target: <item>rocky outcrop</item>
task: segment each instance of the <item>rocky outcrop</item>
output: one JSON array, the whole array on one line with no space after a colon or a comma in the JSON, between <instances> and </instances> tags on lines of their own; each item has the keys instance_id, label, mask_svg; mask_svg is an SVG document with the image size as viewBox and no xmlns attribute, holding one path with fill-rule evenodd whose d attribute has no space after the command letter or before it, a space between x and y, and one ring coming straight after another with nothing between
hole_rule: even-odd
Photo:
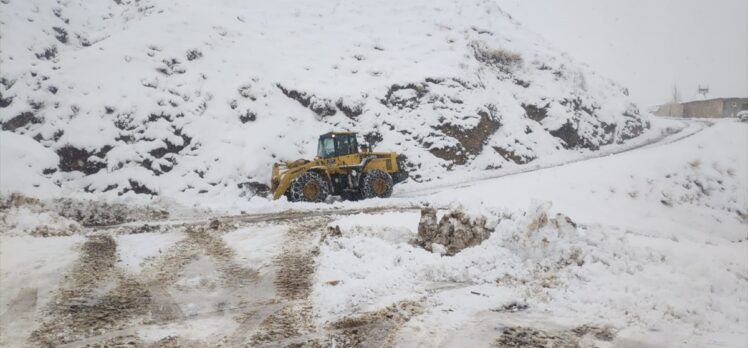
<instances>
[{"instance_id":1,"label":"rocky outcrop","mask_svg":"<svg viewBox=\"0 0 748 348\"><path fill-rule=\"evenodd\" d=\"M470 217L464 212L460 210L451 211L446 214L437 222L436 209L430 207L426 207L421 210L421 218L418 227L418 236L415 243L427 250L448 255L454 255L466 248L478 245L489 237L492 230L486 227L486 218L482 216L474 217Z\"/></svg>"}]
</instances>

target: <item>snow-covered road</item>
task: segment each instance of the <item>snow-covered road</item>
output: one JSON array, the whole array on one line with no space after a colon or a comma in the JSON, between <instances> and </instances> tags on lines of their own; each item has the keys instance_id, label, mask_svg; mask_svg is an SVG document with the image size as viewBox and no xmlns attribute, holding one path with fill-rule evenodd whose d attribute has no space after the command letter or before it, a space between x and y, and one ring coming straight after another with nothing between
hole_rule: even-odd
<instances>
[{"instance_id":1,"label":"snow-covered road","mask_svg":"<svg viewBox=\"0 0 748 348\"><path fill-rule=\"evenodd\" d=\"M416 188L399 190L394 197L416 197L442 191L446 189L459 188L478 185L488 180L552 168L612 155L649 147L660 146L678 141L692 136L713 125L711 121L680 119L680 124L675 125L671 128L666 128L664 132L655 136L643 137L627 144L616 146L609 146L597 151L572 159L555 158L543 161L535 164L502 170L485 171L474 175L462 174L458 177L442 180L420 185Z\"/></svg>"},{"instance_id":2,"label":"snow-covered road","mask_svg":"<svg viewBox=\"0 0 748 348\"><path fill-rule=\"evenodd\" d=\"M675 121L685 126L682 131L642 142L633 149L611 149L611 154L580 161L557 160L518 172L505 171L461 181L446 179L422 190L408 186L391 199L319 205L253 201L254 212L236 215L187 212L167 220L142 221L92 228L58 215L50 204L17 198L0 211L3 232L0 236L0 346L91 345L284 346L293 344L327 346L484 346L563 345L627 347L638 346L745 346L748 331L748 124L722 120L713 122ZM440 208L440 216L454 209L473 217L482 216L494 233L480 244L450 256L433 253L414 244L423 203Z\"/></svg>"}]
</instances>

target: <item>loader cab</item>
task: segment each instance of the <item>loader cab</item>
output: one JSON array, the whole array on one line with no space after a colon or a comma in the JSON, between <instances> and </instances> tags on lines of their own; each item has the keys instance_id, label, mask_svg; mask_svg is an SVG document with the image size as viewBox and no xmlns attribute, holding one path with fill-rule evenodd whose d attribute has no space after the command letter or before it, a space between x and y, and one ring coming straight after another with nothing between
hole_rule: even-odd
<instances>
[{"instance_id":1,"label":"loader cab","mask_svg":"<svg viewBox=\"0 0 748 348\"><path fill-rule=\"evenodd\" d=\"M320 136L318 146L318 152L317 156L321 158L329 158L358 153L358 145L356 137L356 133L350 132L330 132Z\"/></svg>"}]
</instances>

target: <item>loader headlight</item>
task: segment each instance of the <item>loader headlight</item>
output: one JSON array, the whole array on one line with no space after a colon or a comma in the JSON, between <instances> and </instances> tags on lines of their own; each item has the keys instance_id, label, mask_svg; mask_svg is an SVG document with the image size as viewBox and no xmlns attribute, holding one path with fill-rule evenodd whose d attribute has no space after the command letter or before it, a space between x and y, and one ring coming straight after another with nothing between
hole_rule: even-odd
<instances>
[{"instance_id":1,"label":"loader headlight","mask_svg":"<svg viewBox=\"0 0 748 348\"><path fill-rule=\"evenodd\" d=\"M356 170L352 170L351 173L354 177L355 176L357 175L357 171Z\"/></svg>"}]
</instances>

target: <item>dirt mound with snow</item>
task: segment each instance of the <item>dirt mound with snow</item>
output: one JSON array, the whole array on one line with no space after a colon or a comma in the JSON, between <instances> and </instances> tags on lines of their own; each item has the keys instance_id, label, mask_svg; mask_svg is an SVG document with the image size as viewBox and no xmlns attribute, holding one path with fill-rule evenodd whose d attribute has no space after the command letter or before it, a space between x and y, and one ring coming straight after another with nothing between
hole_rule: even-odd
<instances>
[{"instance_id":1,"label":"dirt mound with snow","mask_svg":"<svg viewBox=\"0 0 748 348\"><path fill-rule=\"evenodd\" d=\"M96 201L87 201L64 198L49 200L41 200L16 193L6 195L0 195L0 226L6 234L27 234L40 237L61 236L67 236L81 232L87 227L108 226L135 221L163 220L170 215L166 210L145 206L129 205Z\"/></svg>"},{"instance_id":2,"label":"dirt mound with snow","mask_svg":"<svg viewBox=\"0 0 748 348\"><path fill-rule=\"evenodd\" d=\"M525 327L512 327L504 328L500 337L495 340L491 347L501 348L522 347L598 347L601 342L611 342L615 336L615 331L608 327L599 327L584 325L567 331L552 331L552 332Z\"/></svg>"},{"instance_id":3,"label":"dirt mound with snow","mask_svg":"<svg viewBox=\"0 0 748 348\"><path fill-rule=\"evenodd\" d=\"M407 322L412 318L423 313L424 309L422 304L412 301L404 301L392 305L380 310L356 316L346 317L331 324L330 327L331 332L326 339L325 346L366 347L373 347L392 346L395 336L403 324Z\"/></svg>"},{"instance_id":4,"label":"dirt mound with snow","mask_svg":"<svg viewBox=\"0 0 748 348\"><path fill-rule=\"evenodd\" d=\"M191 202L264 193L273 162L314 156L317 135L331 130L354 129L377 149L404 152L414 181L429 181L453 170L472 171L517 166L566 151L571 155L626 141L649 129L650 121L630 100L625 89L567 58L534 34L528 32L493 3L480 1L426 1L404 5L400 1L308 4L282 1L238 8L233 1L152 1L117 1L94 6L31 0L0 2L0 21L4 38L13 37L0 53L0 122L4 137L14 134L39 145L33 149L0 147L2 154L23 160L35 155L44 161L26 169L28 180L16 180L2 189L39 190L40 185L114 197L134 195L165 196Z\"/></svg>"},{"instance_id":5,"label":"dirt mound with snow","mask_svg":"<svg viewBox=\"0 0 748 348\"><path fill-rule=\"evenodd\" d=\"M454 210L447 213L437 222L437 213L436 209L430 207L426 207L421 210L421 218L418 227L418 236L415 243L425 249L430 251L448 255L454 255L466 248L478 245L489 237L492 229L486 226L487 222L486 218L482 216L472 217L461 210Z\"/></svg>"},{"instance_id":6,"label":"dirt mound with snow","mask_svg":"<svg viewBox=\"0 0 748 348\"><path fill-rule=\"evenodd\" d=\"M52 209L59 213L60 215L74 220L85 226L106 226L135 221L139 221L162 220L168 218L169 214L166 210L145 206L134 206L116 203L110 203L95 201L85 201L69 199L56 199L51 204Z\"/></svg>"}]
</instances>

